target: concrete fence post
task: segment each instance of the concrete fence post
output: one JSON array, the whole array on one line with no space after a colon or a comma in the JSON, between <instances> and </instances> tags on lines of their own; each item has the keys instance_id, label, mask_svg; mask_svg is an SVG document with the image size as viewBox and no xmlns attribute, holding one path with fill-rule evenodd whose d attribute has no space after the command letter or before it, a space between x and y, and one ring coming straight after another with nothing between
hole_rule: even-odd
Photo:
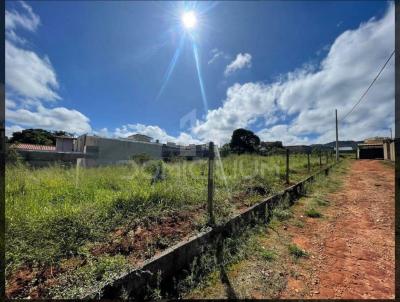
<instances>
[{"instance_id":1,"label":"concrete fence post","mask_svg":"<svg viewBox=\"0 0 400 302\"><path fill-rule=\"evenodd\" d=\"M289 184L289 150L287 147L286 152L286 184Z\"/></svg>"},{"instance_id":2,"label":"concrete fence post","mask_svg":"<svg viewBox=\"0 0 400 302\"><path fill-rule=\"evenodd\" d=\"M214 227L215 223L215 219L213 205L214 184L214 159L215 155L214 148L214 143L210 141L209 145L208 156L208 199L207 199L209 218L209 225Z\"/></svg>"}]
</instances>

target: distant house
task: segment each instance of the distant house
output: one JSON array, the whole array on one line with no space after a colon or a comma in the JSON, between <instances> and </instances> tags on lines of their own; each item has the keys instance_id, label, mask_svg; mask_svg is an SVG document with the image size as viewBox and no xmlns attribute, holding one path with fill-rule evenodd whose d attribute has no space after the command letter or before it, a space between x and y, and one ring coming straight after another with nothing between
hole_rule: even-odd
<instances>
[{"instance_id":1,"label":"distant house","mask_svg":"<svg viewBox=\"0 0 400 302\"><path fill-rule=\"evenodd\" d=\"M57 161L70 164L74 164L78 163L83 166L88 167L117 164L127 162L137 155L146 155L152 159L162 159L167 160L171 158L178 157L188 159L202 158L208 156L208 146L191 144L187 146L183 146L170 142L166 144L162 144L157 141L153 143L151 137L145 135L139 134L132 135L127 138L109 138L85 134L76 138L65 136L56 136L56 145L49 146L29 144L12 144L9 148L15 149L28 162L35 166L43 166L48 165Z\"/></svg>"},{"instance_id":2,"label":"distant house","mask_svg":"<svg viewBox=\"0 0 400 302\"><path fill-rule=\"evenodd\" d=\"M74 150L74 146L76 139L76 138L68 136L56 136L56 147L55 147L57 152L73 152Z\"/></svg>"},{"instance_id":3,"label":"distant house","mask_svg":"<svg viewBox=\"0 0 400 302\"><path fill-rule=\"evenodd\" d=\"M127 139L138 142L150 142L154 139L152 137L142 134L136 133L138 134L131 135L127 137Z\"/></svg>"},{"instance_id":4,"label":"distant house","mask_svg":"<svg viewBox=\"0 0 400 302\"><path fill-rule=\"evenodd\" d=\"M187 146L182 146L175 144L177 143L169 142L165 143L167 144L163 144L162 149L162 158L166 160L167 160L173 157L180 157L191 160L192 159L198 158L202 158L208 156L208 146L205 144L195 145L197 144L191 144Z\"/></svg>"},{"instance_id":5,"label":"distant house","mask_svg":"<svg viewBox=\"0 0 400 302\"><path fill-rule=\"evenodd\" d=\"M52 145L45 145L25 144L21 143L11 144L8 148L16 150L24 160L33 166L37 167L50 165L56 162L69 165L74 165L78 158L84 158L84 153L76 152L74 143L76 139L72 137L64 136L56 136L56 146Z\"/></svg>"}]
</instances>

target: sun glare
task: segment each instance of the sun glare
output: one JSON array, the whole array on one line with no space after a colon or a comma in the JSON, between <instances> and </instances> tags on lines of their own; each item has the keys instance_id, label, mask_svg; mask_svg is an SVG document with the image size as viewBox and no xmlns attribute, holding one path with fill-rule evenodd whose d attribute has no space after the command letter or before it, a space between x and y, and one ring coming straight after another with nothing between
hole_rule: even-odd
<instances>
[{"instance_id":1,"label":"sun glare","mask_svg":"<svg viewBox=\"0 0 400 302\"><path fill-rule=\"evenodd\" d=\"M192 11L186 11L182 16L182 22L185 28L190 29L194 28L195 27L197 23L197 19L195 13Z\"/></svg>"}]
</instances>

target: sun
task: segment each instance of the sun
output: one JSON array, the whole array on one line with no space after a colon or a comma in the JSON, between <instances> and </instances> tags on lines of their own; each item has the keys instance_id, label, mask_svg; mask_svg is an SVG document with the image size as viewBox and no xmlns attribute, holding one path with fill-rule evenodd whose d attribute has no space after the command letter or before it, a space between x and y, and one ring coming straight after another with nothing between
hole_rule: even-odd
<instances>
[{"instance_id":1,"label":"sun","mask_svg":"<svg viewBox=\"0 0 400 302\"><path fill-rule=\"evenodd\" d=\"M187 29L193 29L196 25L197 23L197 19L195 13L192 11L188 11L184 13L183 12L182 18L182 22L183 26Z\"/></svg>"}]
</instances>

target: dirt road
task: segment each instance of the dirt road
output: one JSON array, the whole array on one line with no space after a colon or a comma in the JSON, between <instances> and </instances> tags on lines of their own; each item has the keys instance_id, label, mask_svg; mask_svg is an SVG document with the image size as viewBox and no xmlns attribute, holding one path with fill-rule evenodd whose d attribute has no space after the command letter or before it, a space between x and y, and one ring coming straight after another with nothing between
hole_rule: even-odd
<instances>
[{"instance_id":1,"label":"dirt road","mask_svg":"<svg viewBox=\"0 0 400 302\"><path fill-rule=\"evenodd\" d=\"M317 222L315 220L307 222L303 228L290 227L288 231L292 236L292 240L299 246L310 252L312 256L309 260L307 267L312 272L300 271L301 278L289 277L286 287L281 294L279 298L299 298L299 292L308 287L301 298L346 298L350 299L365 298L394 298L394 266L395 246L394 223L394 169L380 161L366 160L360 160L351 162L351 168L348 174L344 176L344 185L340 190L327 196L331 206L327 208L323 215L328 218Z\"/></svg>"},{"instance_id":2,"label":"dirt road","mask_svg":"<svg viewBox=\"0 0 400 302\"><path fill-rule=\"evenodd\" d=\"M395 237L394 232L394 166L383 161L363 160L345 160L326 178L319 180L313 186L313 190L306 196L297 201L290 209L291 216L281 210L280 219L273 219L263 232L256 234L249 240L244 251L247 256L242 260L225 267L226 271L214 272L203 283L188 294L186 298L225 299L231 297L261 299L303 299L312 298L316 299L339 298L355 299L366 298L394 298ZM294 257L289 246L295 246L304 252L302 257ZM309 208L313 208L321 215L309 216Z\"/></svg>"}]
</instances>

